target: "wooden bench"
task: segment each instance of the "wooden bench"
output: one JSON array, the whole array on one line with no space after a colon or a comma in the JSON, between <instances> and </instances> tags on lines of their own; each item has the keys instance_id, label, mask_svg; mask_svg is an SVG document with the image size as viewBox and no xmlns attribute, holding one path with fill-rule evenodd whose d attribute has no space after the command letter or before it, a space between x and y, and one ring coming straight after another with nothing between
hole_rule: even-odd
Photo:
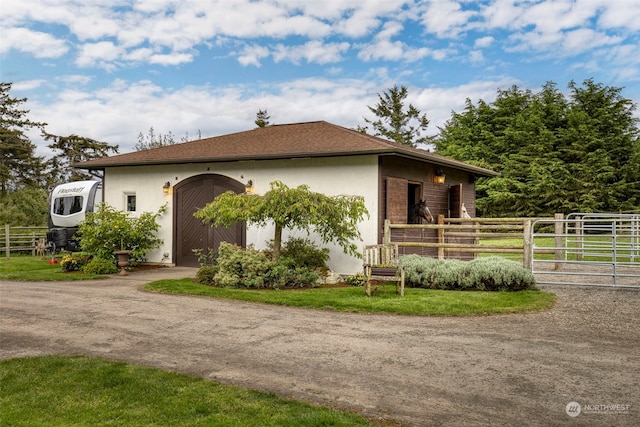
<instances>
[{"instance_id":1,"label":"wooden bench","mask_svg":"<svg viewBox=\"0 0 640 427\"><path fill-rule=\"evenodd\" d=\"M396 291L400 296L404 296L404 281L405 279L404 270L399 262L398 246L394 244L382 244L378 245L368 245L364 246L363 255L363 264L364 272L367 282L365 286L365 292L367 296L371 296L371 280L377 280L384 282L396 282Z\"/></svg>"}]
</instances>

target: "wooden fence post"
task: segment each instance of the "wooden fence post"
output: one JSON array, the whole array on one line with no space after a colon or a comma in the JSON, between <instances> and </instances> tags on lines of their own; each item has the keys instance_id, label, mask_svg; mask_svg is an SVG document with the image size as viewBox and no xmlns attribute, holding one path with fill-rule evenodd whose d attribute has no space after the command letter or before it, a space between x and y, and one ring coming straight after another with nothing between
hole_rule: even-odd
<instances>
[{"instance_id":1,"label":"wooden fence post","mask_svg":"<svg viewBox=\"0 0 640 427\"><path fill-rule=\"evenodd\" d=\"M532 247L531 236L532 222L529 218L524 221L523 236L523 267L531 270L532 262Z\"/></svg>"},{"instance_id":2,"label":"wooden fence post","mask_svg":"<svg viewBox=\"0 0 640 427\"><path fill-rule=\"evenodd\" d=\"M438 228L437 234L438 236L438 244L442 244L441 245L445 243L444 232L444 228ZM444 258L445 251L443 246L439 246L441 247L438 247L438 259L442 261L445 257ZM444 215L438 215L438 224L440 225L444 225Z\"/></svg>"},{"instance_id":3,"label":"wooden fence post","mask_svg":"<svg viewBox=\"0 0 640 427\"><path fill-rule=\"evenodd\" d=\"M383 239L383 244L390 244L391 242L391 235L390 220L385 218L384 222Z\"/></svg>"},{"instance_id":4,"label":"wooden fence post","mask_svg":"<svg viewBox=\"0 0 640 427\"><path fill-rule=\"evenodd\" d=\"M5 250L6 258L10 260L10 228L9 224L5 224Z\"/></svg>"}]
</instances>

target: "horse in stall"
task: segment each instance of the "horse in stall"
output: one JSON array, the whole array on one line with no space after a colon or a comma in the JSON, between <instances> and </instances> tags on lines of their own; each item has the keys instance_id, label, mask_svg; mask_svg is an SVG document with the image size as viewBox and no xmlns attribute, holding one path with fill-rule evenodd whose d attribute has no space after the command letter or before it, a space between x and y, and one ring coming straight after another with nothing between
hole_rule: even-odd
<instances>
[{"instance_id":1,"label":"horse in stall","mask_svg":"<svg viewBox=\"0 0 640 427\"><path fill-rule=\"evenodd\" d=\"M409 212L409 224L421 224L423 219L430 223L434 223L434 218L427 206L426 201L420 199L420 202L410 207Z\"/></svg>"}]
</instances>

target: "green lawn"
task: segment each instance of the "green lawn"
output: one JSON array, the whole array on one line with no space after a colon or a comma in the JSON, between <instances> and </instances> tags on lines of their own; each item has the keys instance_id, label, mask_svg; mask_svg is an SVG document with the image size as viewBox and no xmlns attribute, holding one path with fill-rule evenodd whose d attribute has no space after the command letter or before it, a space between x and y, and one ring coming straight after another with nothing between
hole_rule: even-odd
<instances>
[{"instance_id":1,"label":"green lawn","mask_svg":"<svg viewBox=\"0 0 640 427\"><path fill-rule=\"evenodd\" d=\"M574 237L568 242L563 242L561 246L565 246L568 252L566 259L570 261L574 261L578 260L578 253L582 254L582 260L587 261L600 261L607 262L612 260L612 243L610 237L602 236L586 236L583 238L582 251L577 251L577 245ZM627 237L618 237L616 246L617 254L616 258L618 262L631 262L631 240ZM485 246L523 246L523 237L516 237L512 238L481 239L480 245ZM543 249L554 249L555 245L554 237L537 237L535 241L536 248ZM480 257L499 256L515 261L522 262L523 258L523 254L513 253L503 253L499 254L481 253ZM554 260L554 254L536 253L533 260ZM636 248L635 263L640 263L640 257ZM565 259L564 251L561 259Z\"/></svg>"},{"instance_id":2,"label":"green lawn","mask_svg":"<svg viewBox=\"0 0 640 427\"><path fill-rule=\"evenodd\" d=\"M247 390L235 386L223 385L184 375L166 372L151 368L81 356L45 356L41 357L13 359L0 362L0 424L4 426L84 426L88 425L139 426L256 426L368 426L373 425L364 418L354 414L280 398L273 394Z\"/></svg>"},{"instance_id":3,"label":"green lawn","mask_svg":"<svg viewBox=\"0 0 640 427\"><path fill-rule=\"evenodd\" d=\"M63 273L59 263L51 265L48 259L43 260L39 257L27 256L12 256L10 259L0 258L0 279L18 281L66 281L96 279L106 278L106 276L77 272Z\"/></svg>"},{"instance_id":4,"label":"green lawn","mask_svg":"<svg viewBox=\"0 0 640 427\"><path fill-rule=\"evenodd\" d=\"M544 310L552 307L557 299L554 293L540 291L498 292L463 291L447 291L412 288L405 288L405 297L399 297L395 292L395 285L384 286L372 297L366 297L362 287L322 288L299 290L257 290L216 288L195 283L192 279L162 280L144 285L147 291L239 300L296 307L303 307L357 313L385 313L403 315L435 315L456 316L513 313Z\"/></svg>"}]
</instances>

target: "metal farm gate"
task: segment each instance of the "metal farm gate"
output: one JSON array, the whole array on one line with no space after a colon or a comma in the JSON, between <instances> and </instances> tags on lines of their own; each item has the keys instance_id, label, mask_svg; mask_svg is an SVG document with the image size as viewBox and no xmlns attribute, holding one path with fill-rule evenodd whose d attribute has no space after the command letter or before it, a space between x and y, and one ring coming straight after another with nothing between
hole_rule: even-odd
<instances>
[{"instance_id":1,"label":"metal farm gate","mask_svg":"<svg viewBox=\"0 0 640 427\"><path fill-rule=\"evenodd\" d=\"M640 288L640 214L575 213L571 213L566 218L540 219L532 222L530 243L531 247L531 258L530 267L539 284L567 284Z\"/></svg>"}]
</instances>

